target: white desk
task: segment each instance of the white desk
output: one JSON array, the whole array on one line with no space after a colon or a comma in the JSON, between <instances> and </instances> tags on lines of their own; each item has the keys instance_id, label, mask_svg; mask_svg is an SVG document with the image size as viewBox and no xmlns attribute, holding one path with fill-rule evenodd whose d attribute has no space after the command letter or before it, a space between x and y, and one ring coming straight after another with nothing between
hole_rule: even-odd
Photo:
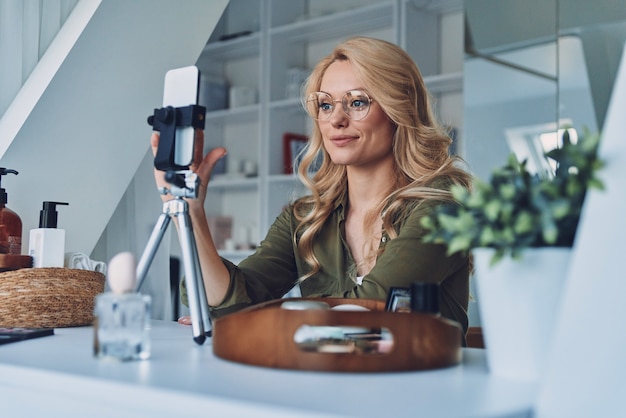
<instances>
[{"instance_id":1,"label":"white desk","mask_svg":"<svg viewBox=\"0 0 626 418\"><path fill-rule=\"evenodd\" d=\"M321 416L396 417L525 417L529 415L538 390L535 384L521 381L511 381L493 377L487 372L483 349L464 349L464 359L461 365L445 369L417 372L353 374L279 370L243 365L222 360L213 355L210 339L201 347L193 342L190 328L172 322L154 321L152 327L152 359L144 361L122 363L95 359L92 354L93 331L92 327L55 329L55 335L0 346L0 409L2 417L60 416L69 417L170 417L193 416L218 417L317 417Z\"/></svg>"}]
</instances>

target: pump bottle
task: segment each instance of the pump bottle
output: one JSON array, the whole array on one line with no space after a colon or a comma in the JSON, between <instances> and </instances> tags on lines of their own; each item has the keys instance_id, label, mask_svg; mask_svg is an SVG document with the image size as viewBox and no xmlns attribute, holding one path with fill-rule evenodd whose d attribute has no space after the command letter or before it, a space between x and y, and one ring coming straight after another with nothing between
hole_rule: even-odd
<instances>
[{"instance_id":1,"label":"pump bottle","mask_svg":"<svg viewBox=\"0 0 626 418\"><path fill-rule=\"evenodd\" d=\"M29 241L29 254L33 259L33 267L37 268L46 267L64 267L65 245L65 231L62 229L57 229L58 213L56 209L56 205L69 205L68 203L60 202L43 201L43 208L40 212L39 228L30 230Z\"/></svg>"},{"instance_id":2,"label":"pump bottle","mask_svg":"<svg viewBox=\"0 0 626 418\"><path fill-rule=\"evenodd\" d=\"M19 216L12 210L6 207L7 199L8 196L5 189L0 187L0 254L8 254L17 255L21 254L22 238L22 222ZM0 179L7 174L19 174L16 170L4 168L0 168Z\"/></svg>"}]
</instances>

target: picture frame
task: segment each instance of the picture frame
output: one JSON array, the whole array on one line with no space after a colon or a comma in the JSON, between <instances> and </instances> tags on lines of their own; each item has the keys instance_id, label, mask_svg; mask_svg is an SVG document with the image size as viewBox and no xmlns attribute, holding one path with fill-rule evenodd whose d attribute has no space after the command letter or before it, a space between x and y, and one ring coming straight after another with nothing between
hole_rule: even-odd
<instances>
[{"instance_id":1,"label":"picture frame","mask_svg":"<svg viewBox=\"0 0 626 418\"><path fill-rule=\"evenodd\" d=\"M284 174L294 174L294 167L297 167L297 160L306 146L308 139L306 135L291 133L283 133L283 152Z\"/></svg>"},{"instance_id":2,"label":"picture frame","mask_svg":"<svg viewBox=\"0 0 626 418\"><path fill-rule=\"evenodd\" d=\"M411 312L411 290L408 288L392 287L389 292L389 294L386 303L386 311L395 312Z\"/></svg>"}]
</instances>

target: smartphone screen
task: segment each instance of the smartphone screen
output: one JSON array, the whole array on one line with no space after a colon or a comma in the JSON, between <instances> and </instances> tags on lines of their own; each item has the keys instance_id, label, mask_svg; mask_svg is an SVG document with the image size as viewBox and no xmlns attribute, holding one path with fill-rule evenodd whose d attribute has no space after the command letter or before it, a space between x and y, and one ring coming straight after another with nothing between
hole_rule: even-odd
<instances>
[{"instance_id":1,"label":"smartphone screen","mask_svg":"<svg viewBox=\"0 0 626 418\"><path fill-rule=\"evenodd\" d=\"M164 86L163 107L171 106L175 108L198 104L198 97L200 73L196 65L171 70L166 73ZM174 158L174 163L179 166L188 166L192 164L194 153L194 127L178 127L176 131Z\"/></svg>"}]
</instances>

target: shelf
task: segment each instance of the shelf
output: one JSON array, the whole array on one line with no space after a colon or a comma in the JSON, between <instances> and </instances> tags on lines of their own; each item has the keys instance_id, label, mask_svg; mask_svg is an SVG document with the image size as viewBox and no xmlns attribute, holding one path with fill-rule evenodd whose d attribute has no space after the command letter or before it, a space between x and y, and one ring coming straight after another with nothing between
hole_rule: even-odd
<instances>
[{"instance_id":1,"label":"shelf","mask_svg":"<svg viewBox=\"0 0 626 418\"><path fill-rule=\"evenodd\" d=\"M220 60L226 60L242 58L260 54L260 33L256 32L249 35L245 35L240 37L224 41L218 41L207 43L204 48L198 60L198 65L201 66L209 61Z\"/></svg>"},{"instance_id":2,"label":"shelf","mask_svg":"<svg viewBox=\"0 0 626 418\"><path fill-rule=\"evenodd\" d=\"M348 35L360 33L364 30L371 31L379 28L390 27L393 23L393 3L389 2L366 6L357 9L344 11L329 15L312 18L308 20L300 21L270 29L270 35L275 37L279 36L283 38L295 43L317 41L342 37Z\"/></svg>"},{"instance_id":3,"label":"shelf","mask_svg":"<svg viewBox=\"0 0 626 418\"><path fill-rule=\"evenodd\" d=\"M252 122L259 119L259 104L252 105L226 109L207 112L206 117L206 123L241 123Z\"/></svg>"},{"instance_id":4,"label":"shelf","mask_svg":"<svg viewBox=\"0 0 626 418\"><path fill-rule=\"evenodd\" d=\"M301 115L305 114L305 111L300 99L301 98L291 98L287 99L274 100L270 102L269 106L271 110L287 111L296 115Z\"/></svg>"},{"instance_id":5,"label":"shelf","mask_svg":"<svg viewBox=\"0 0 626 418\"><path fill-rule=\"evenodd\" d=\"M439 13L462 11L464 10L464 0L439 0L435 1L426 1L422 9L427 11ZM413 0L408 0L409 3L413 3Z\"/></svg>"},{"instance_id":6,"label":"shelf","mask_svg":"<svg viewBox=\"0 0 626 418\"><path fill-rule=\"evenodd\" d=\"M208 189L216 191L222 191L229 190L227 191L240 190L251 190L258 188L259 182L259 177L254 177L248 178L241 176L216 175L211 178Z\"/></svg>"},{"instance_id":7,"label":"shelf","mask_svg":"<svg viewBox=\"0 0 626 418\"><path fill-rule=\"evenodd\" d=\"M424 81L428 89L431 93L445 93L457 91L461 91L463 87L463 72L454 72L456 73L441 74L424 77ZM299 98L291 98L272 101L269 106L274 110L287 110L291 108L295 109L299 112L304 111Z\"/></svg>"},{"instance_id":8,"label":"shelf","mask_svg":"<svg viewBox=\"0 0 626 418\"><path fill-rule=\"evenodd\" d=\"M455 73L443 74L424 77L424 81L429 91L434 94L439 93L447 93L457 91L462 91L463 87L463 72L457 72Z\"/></svg>"},{"instance_id":9,"label":"shelf","mask_svg":"<svg viewBox=\"0 0 626 418\"><path fill-rule=\"evenodd\" d=\"M275 184L279 184L283 185L284 184L288 185L296 183L299 181L296 175L294 174L275 174L273 175L269 175L268 180L269 183Z\"/></svg>"}]
</instances>

